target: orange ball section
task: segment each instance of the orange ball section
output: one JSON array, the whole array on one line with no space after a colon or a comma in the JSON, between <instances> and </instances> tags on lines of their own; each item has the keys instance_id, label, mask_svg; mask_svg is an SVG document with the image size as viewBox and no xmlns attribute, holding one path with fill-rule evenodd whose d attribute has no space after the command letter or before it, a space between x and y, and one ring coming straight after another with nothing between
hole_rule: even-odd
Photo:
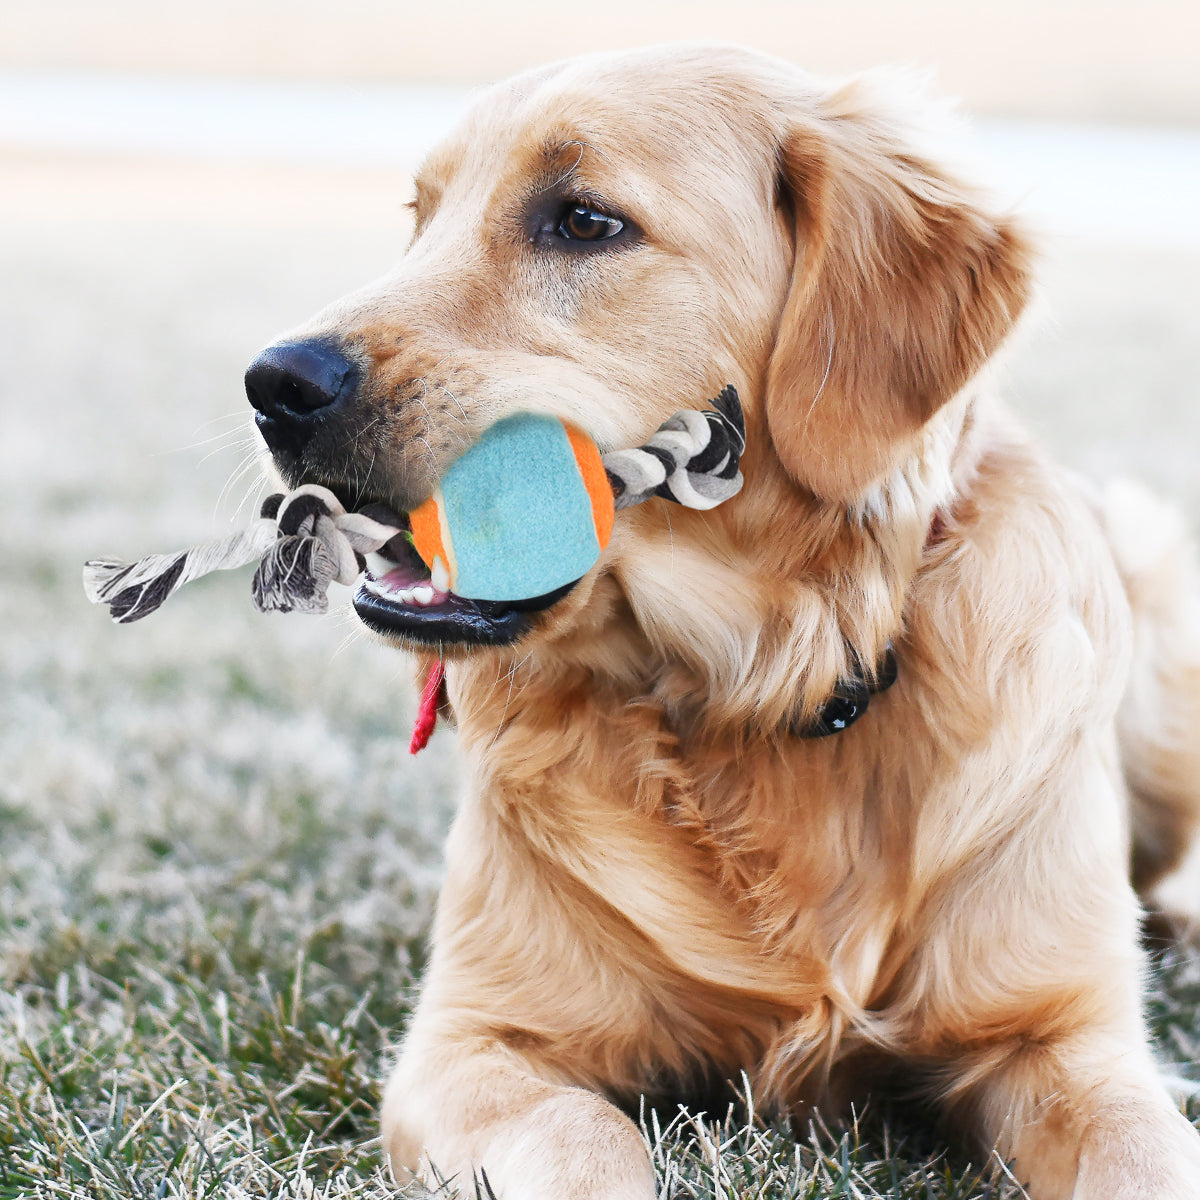
<instances>
[{"instance_id":1,"label":"orange ball section","mask_svg":"<svg viewBox=\"0 0 1200 1200\"><path fill-rule=\"evenodd\" d=\"M410 522L414 546L425 564L432 566L436 557L440 557L448 569L452 568L453 560L443 542L441 517L438 504L439 493L435 491L434 495L410 512Z\"/></svg>"},{"instance_id":2,"label":"orange ball section","mask_svg":"<svg viewBox=\"0 0 1200 1200\"><path fill-rule=\"evenodd\" d=\"M614 521L615 509L612 488L595 442L585 433L564 422L564 427L572 448L587 493L591 502L596 534L600 549L604 549L610 539Z\"/></svg>"}]
</instances>

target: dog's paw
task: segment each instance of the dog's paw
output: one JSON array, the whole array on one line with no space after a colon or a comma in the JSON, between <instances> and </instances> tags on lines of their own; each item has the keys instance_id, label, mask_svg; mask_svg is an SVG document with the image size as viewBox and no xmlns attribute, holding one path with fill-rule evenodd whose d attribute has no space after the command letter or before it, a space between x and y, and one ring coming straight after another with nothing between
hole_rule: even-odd
<instances>
[{"instance_id":1,"label":"dog's paw","mask_svg":"<svg viewBox=\"0 0 1200 1200\"><path fill-rule=\"evenodd\" d=\"M1154 1106L1117 1104L1097 1117L1088 1128L1081 1147L1079 1172L1071 1200L1193 1200L1200 1195L1200 1137L1184 1116L1163 1104Z\"/></svg>"},{"instance_id":2,"label":"dog's paw","mask_svg":"<svg viewBox=\"0 0 1200 1200\"><path fill-rule=\"evenodd\" d=\"M580 1088L533 1083L527 1090L510 1086L495 1089L487 1104L475 1110L488 1119L473 1122L464 1117L464 1105L446 1104L403 1086L403 1076L388 1088L383 1114L383 1145L397 1180L404 1184L415 1178L442 1196L456 1196L461 1200L654 1200L656 1188L648 1150L635 1124L600 1095Z\"/></svg>"},{"instance_id":3,"label":"dog's paw","mask_svg":"<svg viewBox=\"0 0 1200 1200\"><path fill-rule=\"evenodd\" d=\"M494 1139L484 1168L497 1200L650 1200L655 1200L655 1180L645 1143L633 1122L600 1096L576 1088L543 1101L520 1121Z\"/></svg>"}]
</instances>

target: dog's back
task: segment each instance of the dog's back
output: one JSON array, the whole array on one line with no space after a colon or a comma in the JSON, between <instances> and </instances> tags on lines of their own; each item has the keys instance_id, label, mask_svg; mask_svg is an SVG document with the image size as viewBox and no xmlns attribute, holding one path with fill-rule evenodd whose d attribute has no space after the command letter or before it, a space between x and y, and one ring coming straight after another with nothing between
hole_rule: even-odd
<instances>
[{"instance_id":1,"label":"dog's back","mask_svg":"<svg viewBox=\"0 0 1200 1200\"><path fill-rule=\"evenodd\" d=\"M1100 505L1101 516L1131 605L1134 621L1134 659L1129 685L1119 713L1119 736L1131 801L1133 882L1151 908L1162 912L1180 932L1195 934L1200 928L1200 851L1193 845L1200 826L1200 576L1195 553L1179 513L1140 487L1122 481L1107 487Z\"/></svg>"}]
</instances>

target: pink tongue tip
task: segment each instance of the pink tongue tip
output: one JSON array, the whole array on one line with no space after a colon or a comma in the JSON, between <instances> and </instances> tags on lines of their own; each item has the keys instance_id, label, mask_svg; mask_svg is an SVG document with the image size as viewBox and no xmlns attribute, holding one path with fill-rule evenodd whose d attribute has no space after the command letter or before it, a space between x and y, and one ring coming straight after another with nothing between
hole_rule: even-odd
<instances>
[{"instance_id":1,"label":"pink tongue tip","mask_svg":"<svg viewBox=\"0 0 1200 1200\"><path fill-rule=\"evenodd\" d=\"M436 586L429 575L410 565L401 565L390 569L382 575L372 580L373 588L385 595L393 596L404 601L410 600L403 595L418 586L427 589L430 595L415 602L422 606L438 605L443 603L450 597L451 593Z\"/></svg>"},{"instance_id":2,"label":"pink tongue tip","mask_svg":"<svg viewBox=\"0 0 1200 1200\"><path fill-rule=\"evenodd\" d=\"M376 580L380 585L388 590L397 591L403 591L417 585L423 584L433 586L428 573L410 564L394 566Z\"/></svg>"}]
</instances>

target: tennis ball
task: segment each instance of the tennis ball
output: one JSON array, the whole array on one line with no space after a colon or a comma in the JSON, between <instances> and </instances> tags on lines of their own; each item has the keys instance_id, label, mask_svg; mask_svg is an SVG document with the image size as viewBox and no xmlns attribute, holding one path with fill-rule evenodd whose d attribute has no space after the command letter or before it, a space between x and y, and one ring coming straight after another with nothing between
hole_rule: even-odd
<instances>
[{"instance_id":1,"label":"tennis ball","mask_svg":"<svg viewBox=\"0 0 1200 1200\"><path fill-rule=\"evenodd\" d=\"M588 434L547 414L518 413L496 422L448 468L433 495L410 513L413 543L438 587L473 600L514 601L542 596L580 578L595 564L611 535L614 513L613 493L597 447Z\"/></svg>"}]
</instances>

